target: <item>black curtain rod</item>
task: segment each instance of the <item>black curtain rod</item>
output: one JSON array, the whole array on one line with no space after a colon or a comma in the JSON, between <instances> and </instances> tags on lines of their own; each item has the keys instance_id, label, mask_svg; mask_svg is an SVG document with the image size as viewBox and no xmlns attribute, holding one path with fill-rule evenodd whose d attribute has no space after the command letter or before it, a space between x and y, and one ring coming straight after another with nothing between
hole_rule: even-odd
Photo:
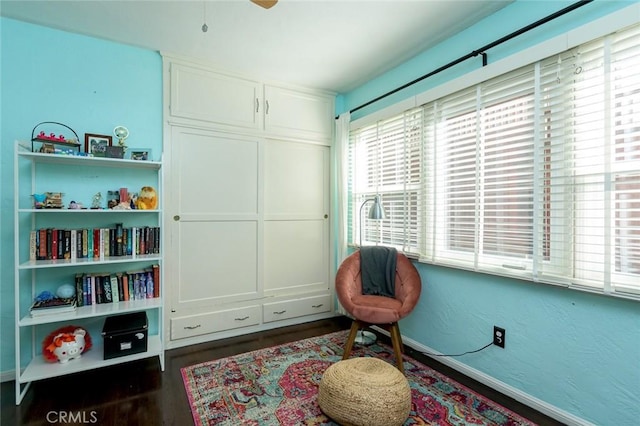
<instances>
[{"instance_id":1,"label":"black curtain rod","mask_svg":"<svg viewBox=\"0 0 640 426\"><path fill-rule=\"evenodd\" d=\"M348 112L352 113L368 106L386 97L396 93L425 79L441 72L466 60L479 55L482 55L483 66L487 66L487 55L485 51L494 47L548 22L574 10L587 4L594 0L582 0L575 3L522 28L469 53L418 78L371 100L351 110Z\"/></svg>"}]
</instances>

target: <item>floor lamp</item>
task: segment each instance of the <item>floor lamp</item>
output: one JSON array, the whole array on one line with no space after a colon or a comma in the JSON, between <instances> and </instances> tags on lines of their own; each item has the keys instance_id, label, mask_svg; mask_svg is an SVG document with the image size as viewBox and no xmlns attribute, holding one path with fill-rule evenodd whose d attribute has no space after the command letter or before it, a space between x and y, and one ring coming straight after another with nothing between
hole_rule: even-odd
<instances>
[{"instance_id":1,"label":"floor lamp","mask_svg":"<svg viewBox=\"0 0 640 426\"><path fill-rule=\"evenodd\" d=\"M386 219L386 213L382 204L380 195L376 195L374 198L366 199L362 204L360 208L359 216L361 220L360 233L360 243L359 247L362 248L362 237L364 226L364 222L362 219L362 212L365 206L368 202L373 201L373 204L368 213L368 219L375 220L382 220ZM366 345L372 345L377 339L376 334L369 331L361 330L354 340L355 344Z\"/></svg>"}]
</instances>

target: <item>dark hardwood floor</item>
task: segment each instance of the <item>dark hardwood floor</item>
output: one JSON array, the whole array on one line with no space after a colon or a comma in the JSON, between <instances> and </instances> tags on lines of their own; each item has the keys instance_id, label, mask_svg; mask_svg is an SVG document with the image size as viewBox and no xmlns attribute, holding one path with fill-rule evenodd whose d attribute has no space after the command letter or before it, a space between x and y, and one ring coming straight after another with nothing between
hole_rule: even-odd
<instances>
[{"instance_id":1,"label":"dark hardwood floor","mask_svg":"<svg viewBox=\"0 0 640 426\"><path fill-rule=\"evenodd\" d=\"M15 425L88 424L105 425L142 425L146 426L163 425L189 426L193 422L181 376L180 368L202 362L349 328L351 321L344 316L331 319L298 325L166 351L164 374L160 372L158 358L148 359L62 377L34 382L20 405L15 406L15 385L13 381L1 383L0 392L1 406L0 424L4 426ZM542 425L560 425L562 424L490 389L419 353L407 348L407 354L531 420ZM386 336L379 336L384 341L390 342Z\"/></svg>"}]
</instances>

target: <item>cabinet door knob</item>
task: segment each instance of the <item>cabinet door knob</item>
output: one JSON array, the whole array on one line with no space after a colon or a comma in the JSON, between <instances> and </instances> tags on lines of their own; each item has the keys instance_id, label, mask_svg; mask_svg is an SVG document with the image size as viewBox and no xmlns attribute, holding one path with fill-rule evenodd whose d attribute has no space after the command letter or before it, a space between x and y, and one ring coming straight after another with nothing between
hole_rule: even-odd
<instances>
[{"instance_id":1,"label":"cabinet door knob","mask_svg":"<svg viewBox=\"0 0 640 426\"><path fill-rule=\"evenodd\" d=\"M256 98L256 113L260 112L259 111L259 100L260 99Z\"/></svg>"},{"instance_id":2,"label":"cabinet door knob","mask_svg":"<svg viewBox=\"0 0 640 426\"><path fill-rule=\"evenodd\" d=\"M268 115L269 113L269 103L267 99L265 102L265 114Z\"/></svg>"},{"instance_id":3,"label":"cabinet door knob","mask_svg":"<svg viewBox=\"0 0 640 426\"><path fill-rule=\"evenodd\" d=\"M328 214L325 214L324 217L326 220L328 218Z\"/></svg>"},{"instance_id":4,"label":"cabinet door knob","mask_svg":"<svg viewBox=\"0 0 640 426\"><path fill-rule=\"evenodd\" d=\"M173 215L173 219L174 221L178 221L180 220L180 216L179 215L175 215L174 217Z\"/></svg>"}]
</instances>

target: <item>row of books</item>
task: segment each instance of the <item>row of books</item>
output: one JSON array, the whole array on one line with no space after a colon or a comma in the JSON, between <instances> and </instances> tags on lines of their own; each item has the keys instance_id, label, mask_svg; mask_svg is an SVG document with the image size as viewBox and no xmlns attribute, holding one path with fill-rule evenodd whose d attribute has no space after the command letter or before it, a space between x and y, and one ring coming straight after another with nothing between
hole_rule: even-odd
<instances>
[{"instance_id":1,"label":"row of books","mask_svg":"<svg viewBox=\"0 0 640 426\"><path fill-rule=\"evenodd\" d=\"M120 222L109 228L71 229L41 228L31 231L30 238L30 260L78 259L83 258L101 258L116 256L126 256L146 254L160 254L160 227L124 227Z\"/></svg>"},{"instance_id":2,"label":"row of books","mask_svg":"<svg viewBox=\"0 0 640 426\"><path fill-rule=\"evenodd\" d=\"M95 304L114 303L122 301L139 300L160 297L160 284L159 265L154 265L143 270L131 272L88 274L76 274L76 296L68 298L55 297L51 299L35 301L30 308L30 316L37 317L75 311L78 306L86 306Z\"/></svg>"},{"instance_id":3,"label":"row of books","mask_svg":"<svg viewBox=\"0 0 640 426\"><path fill-rule=\"evenodd\" d=\"M77 274L75 279L77 306L83 306L124 301L148 299L160 297L160 281L159 266L157 264L143 270L113 273Z\"/></svg>"}]
</instances>

